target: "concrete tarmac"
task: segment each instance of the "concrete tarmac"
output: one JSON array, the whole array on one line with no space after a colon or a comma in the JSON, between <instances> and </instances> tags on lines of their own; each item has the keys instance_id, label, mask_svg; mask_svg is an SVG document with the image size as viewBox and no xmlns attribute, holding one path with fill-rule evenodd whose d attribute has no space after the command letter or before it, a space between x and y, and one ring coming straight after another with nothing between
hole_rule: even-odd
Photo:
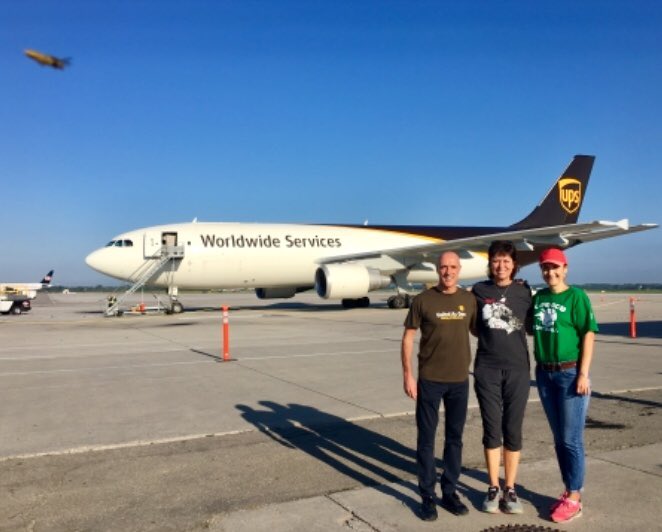
<instances>
[{"instance_id":1,"label":"concrete tarmac","mask_svg":"<svg viewBox=\"0 0 662 532\"><path fill-rule=\"evenodd\" d=\"M440 519L432 525L419 520L415 473L413 403L402 393L399 346L405 312L387 309L385 293L373 298L375 308L345 310L306 294L286 302L259 301L251 294L195 294L180 298L190 311L180 315L126 315L120 318L102 318L104 296L99 294L52 294L38 299L29 315L0 317L0 530L344 530L403 530L438 527L461 530L480 530L514 523L553 528L545 509L562 489L551 444L551 436L533 388L526 418L520 493L526 508L523 516L487 515L479 511L485 485L480 419L472 394L465 438L465 468L461 489L472 511L460 519L440 509ZM659 514L662 384L662 295L641 295L637 300L638 337L628 338L628 295L591 295L600 327L592 376L594 390L587 426L588 469L584 517L559 528L579 527L589 530L659 530ZM221 362L221 320L219 307L231 305L231 362Z\"/></svg>"}]
</instances>

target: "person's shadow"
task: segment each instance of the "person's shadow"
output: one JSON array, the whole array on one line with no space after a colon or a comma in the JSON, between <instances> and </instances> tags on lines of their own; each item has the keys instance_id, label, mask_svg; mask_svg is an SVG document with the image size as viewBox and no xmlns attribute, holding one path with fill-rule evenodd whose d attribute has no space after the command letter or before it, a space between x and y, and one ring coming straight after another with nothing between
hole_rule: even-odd
<instances>
[{"instance_id":1,"label":"person's shadow","mask_svg":"<svg viewBox=\"0 0 662 532\"><path fill-rule=\"evenodd\" d=\"M420 498L416 481L403 481L403 476L416 477L415 449L406 446L393 439L312 407L298 404L281 404L266 400L258 402L264 409L260 410L241 404L236 405L243 418L281 445L302 451L367 487L371 487L400 501L415 515L420 516ZM548 518L547 508L556 500L529 490L523 485L517 484L518 496L534 505L542 518ZM485 493L464 483L461 476L457 489L477 510L481 510ZM462 467L462 474L478 480L486 486L488 481L486 472L476 469ZM387 484L397 483L406 488L411 494L406 494ZM438 473L443 469L443 460L437 458L436 463ZM443 413L439 422L443 428Z\"/></svg>"},{"instance_id":2,"label":"person's shadow","mask_svg":"<svg viewBox=\"0 0 662 532\"><path fill-rule=\"evenodd\" d=\"M652 343L642 343L640 339L658 339L662 338L662 321L651 320L653 321L638 321L636 324L636 334L637 340L630 339L630 322L622 322L600 323L598 334L602 336L620 337L627 338L627 341L621 343L630 344L634 341L638 345L645 345L656 346L660 344Z\"/></svg>"},{"instance_id":3,"label":"person's shadow","mask_svg":"<svg viewBox=\"0 0 662 532\"><path fill-rule=\"evenodd\" d=\"M283 405L270 401L261 401L258 403L266 409L260 410L241 404L236 405L242 416L264 433L282 445L301 450L364 486L373 488L391 496L405 505L414 513L419 514L418 488L415 482L403 481L403 476L416 476L415 451L388 437L312 407L298 404ZM409 495L395 489L389 483L399 483L414 494Z\"/></svg>"}]
</instances>

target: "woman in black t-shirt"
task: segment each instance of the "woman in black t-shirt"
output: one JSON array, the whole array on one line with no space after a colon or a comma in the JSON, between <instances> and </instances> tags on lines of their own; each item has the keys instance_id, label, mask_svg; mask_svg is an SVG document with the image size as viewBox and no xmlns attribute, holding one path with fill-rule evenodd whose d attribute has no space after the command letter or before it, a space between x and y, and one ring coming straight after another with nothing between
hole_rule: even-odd
<instances>
[{"instance_id":1,"label":"woman in black t-shirt","mask_svg":"<svg viewBox=\"0 0 662 532\"><path fill-rule=\"evenodd\" d=\"M526 334L530 329L532 297L528 284L513 280L518 268L517 253L513 243L505 241L494 241L488 251L488 280L474 285L473 290L478 306L477 330L478 334L478 345L474 367L474 387L479 403L483 425L483 442L489 485L483 504L483 511L496 514L500 510L506 513L519 514L524 510L516 494L515 484L522 445L522 425L530 387L530 368ZM504 484L502 492L499 482L499 472L502 453L504 465Z\"/></svg>"}]
</instances>

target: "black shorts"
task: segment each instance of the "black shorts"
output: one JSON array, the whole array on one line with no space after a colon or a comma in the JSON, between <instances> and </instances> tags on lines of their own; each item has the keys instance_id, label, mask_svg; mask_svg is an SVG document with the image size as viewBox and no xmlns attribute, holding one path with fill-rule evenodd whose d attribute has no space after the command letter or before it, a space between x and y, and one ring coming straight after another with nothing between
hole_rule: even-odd
<instances>
[{"instance_id":1,"label":"black shorts","mask_svg":"<svg viewBox=\"0 0 662 532\"><path fill-rule=\"evenodd\" d=\"M483 425L483 444L486 449L494 449L502 446L509 451L519 451L522 447L522 431L523 419L530 389L530 374L528 368L518 369L500 369L481 366L474 369L474 388L479 403Z\"/></svg>"}]
</instances>

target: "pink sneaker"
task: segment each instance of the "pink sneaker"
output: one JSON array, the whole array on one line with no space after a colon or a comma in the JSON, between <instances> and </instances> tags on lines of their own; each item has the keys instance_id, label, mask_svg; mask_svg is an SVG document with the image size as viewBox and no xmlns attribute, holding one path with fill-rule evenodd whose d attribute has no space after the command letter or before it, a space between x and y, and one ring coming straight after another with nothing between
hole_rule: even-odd
<instances>
[{"instance_id":1,"label":"pink sneaker","mask_svg":"<svg viewBox=\"0 0 662 532\"><path fill-rule=\"evenodd\" d=\"M568 497L569 493L566 489L559 498L558 500L553 503L550 507L550 514L554 512L558 506L560 506L567 497Z\"/></svg>"},{"instance_id":2,"label":"pink sneaker","mask_svg":"<svg viewBox=\"0 0 662 532\"><path fill-rule=\"evenodd\" d=\"M578 501L573 501L569 498L565 498L554 510L551 514L551 520L557 523L570 521L577 517L581 516L582 510L582 504Z\"/></svg>"}]
</instances>

